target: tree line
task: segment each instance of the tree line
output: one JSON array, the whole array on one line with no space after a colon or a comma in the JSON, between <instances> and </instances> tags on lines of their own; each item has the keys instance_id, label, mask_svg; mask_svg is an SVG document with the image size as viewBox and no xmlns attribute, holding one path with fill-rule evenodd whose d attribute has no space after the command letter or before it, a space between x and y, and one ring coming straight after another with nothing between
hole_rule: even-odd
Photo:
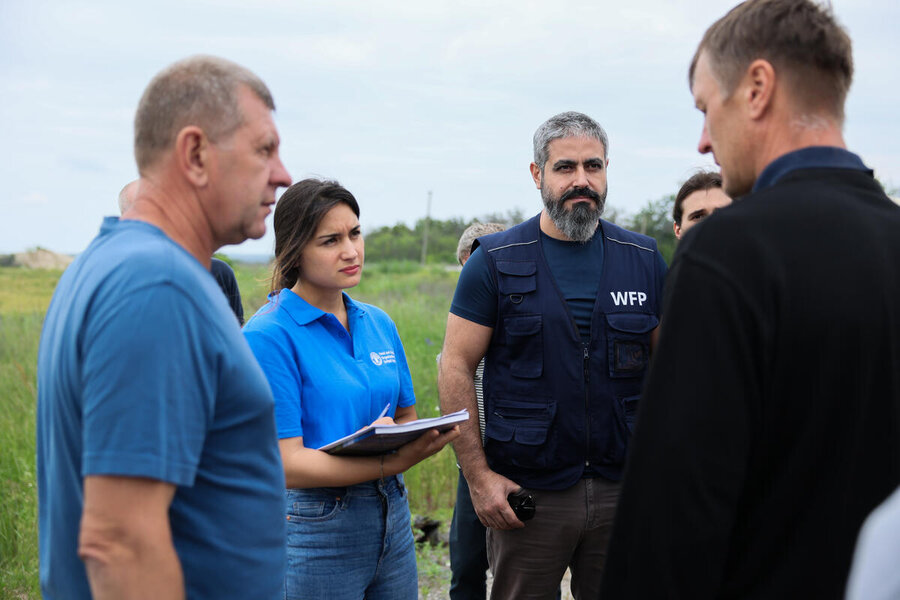
<instances>
[{"instance_id":1,"label":"tree line","mask_svg":"<svg viewBox=\"0 0 900 600\"><path fill-rule=\"evenodd\" d=\"M420 262L424 254L426 264L453 264L457 262L456 254L459 237L468 226L474 223L498 222L510 226L520 223L532 215L525 215L521 210L515 209L504 214L494 213L467 220L458 217L445 220L419 218L412 228L403 223L382 227L365 233L366 255L368 261L375 262L405 261L410 262ZM651 236L657 241L660 251L668 264L676 247L671 214L674 194L649 202L636 213L632 215L623 214L608 205L603 218L631 230ZM427 227L427 245L424 243Z\"/></svg>"}]
</instances>

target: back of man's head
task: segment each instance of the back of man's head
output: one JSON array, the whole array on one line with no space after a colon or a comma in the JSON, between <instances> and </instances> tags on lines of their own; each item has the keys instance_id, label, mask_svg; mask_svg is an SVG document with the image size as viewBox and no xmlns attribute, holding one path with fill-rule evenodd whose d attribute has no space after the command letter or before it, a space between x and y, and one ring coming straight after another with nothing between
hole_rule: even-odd
<instances>
[{"instance_id":1,"label":"back of man's head","mask_svg":"<svg viewBox=\"0 0 900 600\"><path fill-rule=\"evenodd\" d=\"M129 210L134 204L136 198L139 185L139 180L134 180L125 185L121 190L118 197L118 202L120 214L123 214Z\"/></svg>"},{"instance_id":2,"label":"back of man's head","mask_svg":"<svg viewBox=\"0 0 900 600\"><path fill-rule=\"evenodd\" d=\"M747 0L734 8L707 30L693 58L689 73L689 84L693 86L694 73L700 54L705 52L725 98L730 96L744 75L748 66L756 59L763 59L769 62L789 88L792 96L801 111L823 112L843 122L844 102L852 80L853 64L850 37L836 21L830 10L809 0Z\"/></svg>"},{"instance_id":3,"label":"back of man's head","mask_svg":"<svg viewBox=\"0 0 900 600\"><path fill-rule=\"evenodd\" d=\"M555 115L542 124L536 131L533 138L534 162L542 172L549 155L549 145L554 140L567 137L583 137L594 138L602 143L607 159L609 152L608 138L604 129L592 118L582 113L571 111Z\"/></svg>"},{"instance_id":4,"label":"back of man's head","mask_svg":"<svg viewBox=\"0 0 900 600\"><path fill-rule=\"evenodd\" d=\"M155 76L146 89L139 103L135 118L135 136L134 149L138 169L141 174L155 163L161 155L172 146L179 131L189 125L198 126L213 143L226 138L244 123L238 100L240 87L246 85L265 105L274 111L274 102L266 84L249 70L225 59L209 56L195 56L174 63Z\"/></svg>"},{"instance_id":5,"label":"back of man's head","mask_svg":"<svg viewBox=\"0 0 900 600\"><path fill-rule=\"evenodd\" d=\"M459 239L457 251L457 257L460 265L463 265L472 253L472 247L476 239L482 236L506 230L506 226L499 223L474 223L466 228Z\"/></svg>"}]
</instances>

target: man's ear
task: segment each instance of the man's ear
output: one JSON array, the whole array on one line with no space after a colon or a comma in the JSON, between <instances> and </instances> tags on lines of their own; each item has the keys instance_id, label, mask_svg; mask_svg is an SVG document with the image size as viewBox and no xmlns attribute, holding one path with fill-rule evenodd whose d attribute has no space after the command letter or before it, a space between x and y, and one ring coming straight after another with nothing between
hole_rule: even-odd
<instances>
[{"instance_id":1,"label":"man's ear","mask_svg":"<svg viewBox=\"0 0 900 600\"><path fill-rule=\"evenodd\" d=\"M676 239L680 239L681 235L681 228L678 223L673 221L673 229Z\"/></svg>"},{"instance_id":2,"label":"man's ear","mask_svg":"<svg viewBox=\"0 0 900 600\"><path fill-rule=\"evenodd\" d=\"M196 187L205 187L209 180L210 142L202 129L196 126L186 126L177 133L175 144L175 158L179 169L190 182Z\"/></svg>"},{"instance_id":3,"label":"man's ear","mask_svg":"<svg viewBox=\"0 0 900 600\"><path fill-rule=\"evenodd\" d=\"M745 75L745 83L746 87L744 91L750 118L757 119L762 117L772 105L776 84L776 75L775 70L771 63L763 59L757 59L750 64Z\"/></svg>"},{"instance_id":4,"label":"man's ear","mask_svg":"<svg viewBox=\"0 0 900 600\"><path fill-rule=\"evenodd\" d=\"M537 189L542 189L541 180L541 169L536 164L532 162L529 167L533 179Z\"/></svg>"}]
</instances>

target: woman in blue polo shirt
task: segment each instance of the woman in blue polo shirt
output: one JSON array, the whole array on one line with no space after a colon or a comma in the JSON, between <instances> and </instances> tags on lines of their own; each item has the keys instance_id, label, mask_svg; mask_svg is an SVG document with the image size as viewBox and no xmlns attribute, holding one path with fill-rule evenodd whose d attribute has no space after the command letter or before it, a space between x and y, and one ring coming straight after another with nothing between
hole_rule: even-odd
<instances>
[{"instance_id":1,"label":"woman in blue polo shirt","mask_svg":"<svg viewBox=\"0 0 900 600\"><path fill-rule=\"evenodd\" d=\"M278 201L274 217L276 244L272 291L267 302L246 325L243 331L273 390L280 449L286 478L287 555L286 598L416 599L418 594L415 556L408 503L401 473L434 453L457 435L456 429L441 435L434 430L387 456L339 457L315 449L375 422L404 422L416 419L411 377L396 326L382 309L352 300L343 290L359 284L364 260L364 244L359 222L359 208L353 194L335 182L308 179L292 185Z\"/></svg>"}]
</instances>

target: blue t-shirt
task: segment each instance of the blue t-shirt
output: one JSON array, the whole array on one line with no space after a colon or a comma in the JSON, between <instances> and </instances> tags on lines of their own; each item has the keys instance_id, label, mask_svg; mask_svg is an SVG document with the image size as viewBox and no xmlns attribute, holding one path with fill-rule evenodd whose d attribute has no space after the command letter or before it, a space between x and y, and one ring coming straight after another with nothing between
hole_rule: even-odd
<instances>
[{"instance_id":1,"label":"blue t-shirt","mask_svg":"<svg viewBox=\"0 0 900 600\"><path fill-rule=\"evenodd\" d=\"M597 234L587 243L572 241L558 240L541 233L541 240L544 257L577 326L582 341L586 343L590 341L591 319L602 273L603 261L603 248L602 237Z\"/></svg>"},{"instance_id":2,"label":"blue t-shirt","mask_svg":"<svg viewBox=\"0 0 900 600\"><path fill-rule=\"evenodd\" d=\"M343 296L348 315L350 334L334 315L312 306L289 289L284 289L270 299L246 324L244 333L268 380L275 398L278 438L303 437L304 447L318 448L368 425L378 417L386 405L391 404L387 415L394 416L398 407L412 406L415 402L411 377L403 348L395 325L382 309Z\"/></svg>"},{"instance_id":3,"label":"blue t-shirt","mask_svg":"<svg viewBox=\"0 0 900 600\"><path fill-rule=\"evenodd\" d=\"M281 598L285 564L284 477L277 445L271 392L214 277L197 261L152 224L106 218L98 236L62 275L45 319L38 357L37 453L39 507L40 575L43 598L91 598L84 566L76 554L83 495L83 477L91 475L137 476L164 481L177 486L169 514L174 545L181 563L188 598Z\"/></svg>"}]
</instances>

